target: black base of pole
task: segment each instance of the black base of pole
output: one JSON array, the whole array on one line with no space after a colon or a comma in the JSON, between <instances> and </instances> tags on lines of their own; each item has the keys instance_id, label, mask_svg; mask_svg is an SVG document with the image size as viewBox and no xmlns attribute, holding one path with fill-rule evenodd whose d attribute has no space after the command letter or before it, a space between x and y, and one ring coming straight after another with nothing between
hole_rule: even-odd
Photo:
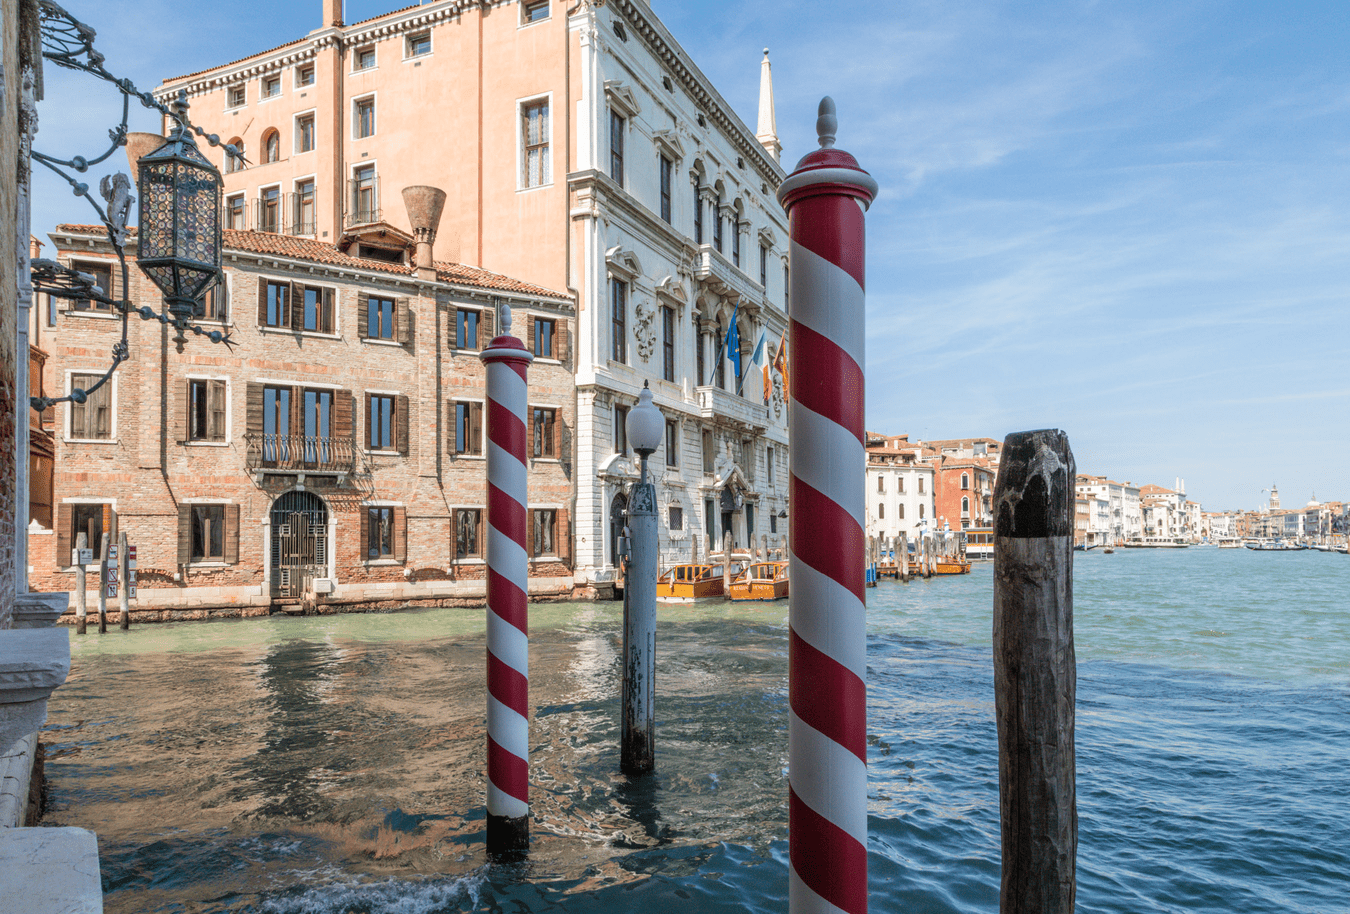
<instances>
[{"instance_id":1,"label":"black base of pole","mask_svg":"<svg viewBox=\"0 0 1350 914\"><path fill-rule=\"evenodd\" d=\"M526 856L529 846L529 817L525 816L513 818L488 814L486 841L488 855L495 860L502 861L520 860Z\"/></svg>"}]
</instances>

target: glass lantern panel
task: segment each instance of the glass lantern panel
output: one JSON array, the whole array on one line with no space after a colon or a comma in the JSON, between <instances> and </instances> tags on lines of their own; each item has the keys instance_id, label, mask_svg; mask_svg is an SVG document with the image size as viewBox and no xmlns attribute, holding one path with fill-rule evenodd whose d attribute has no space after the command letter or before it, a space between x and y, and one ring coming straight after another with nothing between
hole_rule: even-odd
<instances>
[{"instance_id":1,"label":"glass lantern panel","mask_svg":"<svg viewBox=\"0 0 1350 914\"><path fill-rule=\"evenodd\" d=\"M141 259L156 259L172 257L174 253L174 163L164 162L144 166L141 170L140 190L143 198L138 238L138 251Z\"/></svg>"},{"instance_id":2,"label":"glass lantern panel","mask_svg":"<svg viewBox=\"0 0 1350 914\"><path fill-rule=\"evenodd\" d=\"M178 258L203 264L214 264L216 257L216 245L219 232L219 186L208 171L188 165L179 164L179 204L177 216Z\"/></svg>"}]
</instances>

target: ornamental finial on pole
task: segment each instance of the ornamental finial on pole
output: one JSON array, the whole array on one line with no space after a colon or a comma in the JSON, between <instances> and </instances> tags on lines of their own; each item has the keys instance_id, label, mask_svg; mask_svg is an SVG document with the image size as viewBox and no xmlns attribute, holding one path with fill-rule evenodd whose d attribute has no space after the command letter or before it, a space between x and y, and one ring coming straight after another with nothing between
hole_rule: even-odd
<instances>
[{"instance_id":1,"label":"ornamental finial on pole","mask_svg":"<svg viewBox=\"0 0 1350 914\"><path fill-rule=\"evenodd\" d=\"M820 148L832 148L835 144L838 125L835 103L831 97L825 95L819 104L816 126Z\"/></svg>"}]
</instances>

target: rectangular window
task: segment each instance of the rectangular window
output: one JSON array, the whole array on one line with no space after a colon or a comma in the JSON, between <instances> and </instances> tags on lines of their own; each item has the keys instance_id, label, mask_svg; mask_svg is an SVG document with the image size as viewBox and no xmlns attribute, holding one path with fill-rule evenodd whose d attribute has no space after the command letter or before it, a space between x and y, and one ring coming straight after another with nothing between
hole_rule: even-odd
<instances>
[{"instance_id":1,"label":"rectangular window","mask_svg":"<svg viewBox=\"0 0 1350 914\"><path fill-rule=\"evenodd\" d=\"M291 442L289 426L292 390L288 387L265 387L263 393L263 414L262 421L263 437L262 448L264 461L268 462L285 461L289 459Z\"/></svg>"},{"instance_id":2,"label":"rectangular window","mask_svg":"<svg viewBox=\"0 0 1350 914\"><path fill-rule=\"evenodd\" d=\"M610 149L611 153L610 176L621 188L624 184L624 141L625 119L615 111L611 110L610 115Z\"/></svg>"},{"instance_id":3,"label":"rectangular window","mask_svg":"<svg viewBox=\"0 0 1350 914\"><path fill-rule=\"evenodd\" d=\"M246 85L242 85L231 86L228 90L228 107L235 108L243 106L246 102Z\"/></svg>"},{"instance_id":4,"label":"rectangular window","mask_svg":"<svg viewBox=\"0 0 1350 914\"><path fill-rule=\"evenodd\" d=\"M778 530L778 516L770 512L769 519L770 534L777 534Z\"/></svg>"},{"instance_id":5,"label":"rectangular window","mask_svg":"<svg viewBox=\"0 0 1350 914\"><path fill-rule=\"evenodd\" d=\"M661 306L662 322L663 372L663 378L670 383L675 381L675 310L668 306Z\"/></svg>"},{"instance_id":6,"label":"rectangular window","mask_svg":"<svg viewBox=\"0 0 1350 914\"><path fill-rule=\"evenodd\" d=\"M280 200L280 187L272 187L260 190L258 217L258 231L276 233L279 228Z\"/></svg>"},{"instance_id":7,"label":"rectangular window","mask_svg":"<svg viewBox=\"0 0 1350 914\"><path fill-rule=\"evenodd\" d=\"M394 515L396 510L392 507L369 507L367 511L367 527L368 531L367 548L367 560L394 559Z\"/></svg>"},{"instance_id":8,"label":"rectangular window","mask_svg":"<svg viewBox=\"0 0 1350 914\"><path fill-rule=\"evenodd\" d=\"M528 23L545 20L550 16L550 8L548 0L527 0L521 4L522 12L522 22Z\"/></svg>"},{"instance_id":9,"label":"rectangular window","mask_svg":"<svg viewBox=\"0 0 1350 914\"><path fill-rule=\"evenodd\" d=\"M693 186L694 230L694 239L696 244L702 244L704 239L703 224L703 205L700 185L696 181Z\"/></svg>"},{"instance_id":10,"label":"rectangular window","mask_svg":"<svg viewBox=\"0 0 1350 914\"><path fill-rule=\"evenodd\" d=\"M225 558L225 537L224 533L225 519L225 505L192 505L191 510L191 562L223 562Z\"/></svg>"},{"instance_id":11,"label":"rectangular window","mask_svg":"<svg viewBox=\"0 0 1350 914\"><path fill-rule=\"evenodd\" d=\"M554 343L555 323L552 319L538 318L533 318L534 330L534 341L533 354L539 358L554 358Z\"/></svg>"},{"instance_id":12,"label":"rectangular window","mask_svg":"<svg viewBox=\"0 0 1350 914\"><path fill-rule=\"evenodd\" d=\"M766 462L767 482L770 487L775 484L776 471L775 460L776 452L774 447L768 446L766 449Z\"/></svg>"},{"instance_id":13,"label":"rectangular window","mask_svg":"<svg viewBox=\"0 0 1350 914\"><path fill-rule=\"evenodd\" d=\"M612 314L612 350L611 357L615 362L626 363L626 317L627 283L617 279L611 279Z\"/></svg>"},{"instance_id":14,"label":"rectangular window","mask_svg":"<svg viewBox=\"0 0 1350 914\"><path fill-rule=\"evenodd\" d=\"M671 505L668 509L668 529L672 531L678 531L683 530L683 509L679 506Z\"/></svg>"},{"instance_id":15,"label":"rectangular window","mask_svg":"<svg viewBox=\"0 0 1350 914\"><path fill-rule=\"evenodd\" d=\"M556 438L557 430L555 426L557 412L553 409L536 407L532 409L532 456L536 458L557 458Z\"/></svg>"},{"instance_id":16,"label":"rectangular window","mask_svg":"<svg viewBox=\"0 0 1350 914\"><path fill-rule=\"evenodd\" d=\"M360 99L355 102L354 121L356 132L356 138L365 138L375 135L375 102L373 97Z\"/></svg>"},{"instance_id":17,"label":"rectangular window","mask_svg":"<svg viewBox=\"0 0 1350 914\"><path fill-rule=\"evenodd\" d=\"M371 394L367 400L367 421L369 449L374 450L394 450L396 445L396 401L393 395Z\"/></svg>"},{"instance_id":18,"label":"rectangular window","mask_svg":"<svg viewBox=\"0 0 1350 914\"><path fill-rule=\"evenodd\" d=\"M703 468L704 474L714 472L715 454L713 431L705 429L702 433Z\"/></svg>"},{"instance_id":19,"label":"rectangular window","mask_svg":"<svg viewBox=\"0 0 1350 914\"><path fill-rule=\"evenodd\" d=\"M477 310L459 309L456 314L455 346L459 349L475 350L479 349L479 332L480 314Z\"/></svg>"},{"instance_id":20,"label":"rectangular window","mask_svg":"<svg viewBox=\"0 0 1350 914\"><path fill-rule=\"evenodd\" d=\"M551 182L551 170L549 150L549 113L547 101L541 101L521 106L522 125L522 186L526 188L540 186Z\"/></svg>"},{"instance_id":21,"label":"rectangular window","mask_svg":"<svg viewBox=\"0 0 1350 914\"><path fill-rule=\"evenodd\" d=\"M431 37L429 32L424 32L408 36L406 40L406 57L418 57L426 55L431 52Z\"/></svg>"},{"instance_id":22,"label":"rectangular window","mask_svg":"<svg viewBox=\"0 0 1350 914\"><path fill-rule=\"evenodd\" d=\"M315 180L309 179L297 183L294 197L293 228L293 233L299 235L315 235L315 201L316 195Z\"/></svg>"},{"instance_id":23,"label":"rectangular window","mask_svg":"<svg viewBox=\"0 0 1350 914\"><path fill-rule=\"evenodd\" d=\"M480 534L481 518L481 509L474 508L468 509L461 508L455 510L455 559L475 558L481 555L481 538Z\"/></svg>"},{"instance_id":24,"label":"rectangular window","mask_svg":"<svg viewBox=\"0 0 1350 914\"><path fill-rule=\"evenodd\" d=\"M556 510L548 509L532 510L532 556L549 556L556 555L555 537L556 533Z\"/></svg>"},{"instance_id":25,"label":"rectangular window","mask_svg":"<svg viewBox=\"0 0 1350 914\"><path fill-rule=\"evenodd\" d=\"M707 371L706 373L706 355L705 351L706 341L705 334L700 331L696 336L697 376L698 387L706 384Z\"/></svg>"},{"instance_id":26,"label":"rectangular window","mask_svg":"<svg viewBox=\"0 0 1350 914\"><path fill-rule=\"evenodd\" d=\"M93 277L94 283L98 291L105 297L113 297L113 276L111 264L72 261L70 265L73 269ZM82 311L111 312L112 308L110 304L89 298L78 298L73 300L73 310Z\"/></svg>"},{"instance_id":27,"label":"rectangular window","mask_svg":"<svg viewBox=\"0 0 1350 914\"><path fill-rule=\"evenodd\" d=\"M271 98L280 96L281 92L281 78L278 74L273 76L265 77L262 81L262 98Z\"/></svg>"},{"instance_id":28,"label":"rectangular window","mask_svg":"<svg viewBox=\"0 0 1350 914\"><path fill-rule=\"evenodd\" d=\"M734 217L731 219L732 243L732 257L733 265L739 268L741 265L741 237L740 224L738 219Z\"/></svg>"},{"instance_id":29,"label":"rectangular window","mask_svg":"<svg viewBox=\"0 0 1350 914\"><path fill-rule=\"evenodd\" d=\"M660 218L668 224L672 224L672 180L673 162L663 154L660 158Z\"/></svg>"},{"instance_id":30,"label":"rectangular window","mask_svg":"<svg viewBox=\"0 0 1350 914\"><path fill-rule=\"evenodd\" d=\"M235 230L242 230L246 229L245 199L242 194L226 198L226 213L225 228Z\"/></svg>"},{"instance_id":31,"label":"rectangular window","mask_svg":"<svg viewBox=\"0 0 1350 914\"><path fill-rule=\"evenodd\" d=\"M290 284L283 282L265 281L265 325L271 327L289 327L291 322L290 317Z\"/></svg>"},{"instance_id":32,"label":"rectangular window","mask_svg":"<svg viewBox=\"0 0 1350 914\"><path fill-rule=\"evenodd\" d=\"M113 419L112 410L112 397L113 381L110 379L96 390L88 393L85 403L70 402L70 438L81 440L111 440ZM99 381L101 376L93 374L73 374L70 382L72 390L76 388L87 391Z\"/></svg>"},{"instance_id":33,"label":"rectangular window","mask_svg":"<svg viewBox=\"0 0 1350 914\"><path fill-rule=\"evenodd\" d=\"M85 533L87 538L87 548L92 549L96 561L101 555L102 541L105 530L104 523L105 515L111 514L110 505L100 504L72 504L70 513L71 521L70 544L73 549L76 545L79 533ZM58 556L57 563L63 566L69 561L69 556Z\"/></svg>"},{"instance_id":34,"label":"rectangular window","mask_svg":"<svg viewBox=\"0 0 1350 914\"><path fill-rule=\"evenodd\" d=\"M884 476L878 476L877 481L877 493L884 493L885 490L884 485Z\"/></svg>"},{"instance_id":35,"label":"rectangular window","mask_svg":"<svg viewBox=\"0 0 1350 914\"><path fill-rule=\"evenodd\" d=\"M454 407L455 414L454 423L454 453L466 455L482 455L481 431L482 427L482 404L478 402L455 402Z\"/></svg>"},{"instance_id":36,"label":"rectangular window","mask_svg":"<svg viewBox=\"0 0 1350 914\"><path fill-rule=\"evenodd\" d=\"M904 477L897 477L897 489L898 493L903 494L905 493L905 482Z\"/></svg>"},{"instance_id":37,"label":"rectangular window","mask_svg":"<svg viewBox=\"0 0 1350 914\"><path fill-rule=\"evenodd\" d=\"M615 405L613 414L614 424L614 451L621 455L627 455L626 423L629 409L626 405Z\"/></svg>"},{"instance_id":38,"label":"rectangular window","mask_svg":"<svg viewBox=\"0 0 1350 914\"><path fill-rule=\"evenodd\" d=\"M768 258L769 250L767 246L761 244L760 249L760 264L759 277L761 286L767 290L767 280Z\"/></svg>"},{"instance_id":39,"label":"rectangular window","mask_svg":"<svg viewBox=\"0 0 1350 914\"><path fill-rule=\"evenodd\" d=\"M395 336L394 324L395 310L395 303L394 299L371 296L368 300L368 315L367 338L374 339L393 340Z\"/></svg>"},{"instance_id":40,"label":"rectangular window","mask_svg":"<svg viewBox=\"0 0 1350 914\"><path fill-rule=\"evenodd\" d=\"M705 535L708 540L708 544L710 548L715 548L720 550L721 543L716 531L715 522L715 503L713 499L705 499L705 516L704 520L705 528Z\"/></svg>"},{"instance_id":41,"label":"rectangular window","mask_svg":"<svg viewBox=\"0 0 1350 914\"><path fill-rule=\"evenodd\" d=\"M188 426L189 441L225 442L226 384L225 380L189 380Z\"/></svg>"},{"instance_id":42,"label":"rectangular window","mask_svg":"<svg viewBox=\"0 0 1350 914\"><path fill-rule=\"evenodd\" d=\"M350 224L366 224L377 221L380 215L377 202L377 188L375 166L371 164L358 167L353 171L352 190L352 207L354 215Z\"/></svg>"},{"instance_id":43,"label":"rectangular window","mask_svg":"<svg viewBox=\"0 0 1350 914\"><path fill-rule=\"evenodd\" d=\"M678 467L679 449L679 426L677 420L669 419L665 421L665 455L666 467Z\"/></svg>"},{"instance_id":44,"label":"rectangular window","mask_svg":"<svg viewBox=\"0 0 1350 914\"><path fill-rule=\"evenodd\" d=\"M918 480L918 494L925 494L924 480L921 476Z\"/></svg>"},{"instance_id":45,"label":"rectangular window","mask_svg":"<svg viewBox=\"0 0 1350 914\"><path fill-rule=\"evenodd\" d=\"M296 121L296 152L301 153L315 150L315 116L311 114L299 116Z\"/></svg>"},{"instance_id":46,"label":"rectangular window","mask_svg":"<svg viewBox=\"0 0 1350 914\"><path fill-rule=\"evenodd\" d=\"M358 71L370 69L376 66L376 54L374 46L369 46L357 50L354 57L354 70Z\"/></svg>"},{"instance_id":47,"label":"rectangular window","mask_svg":"<svg viewBox=\"0 0 1350 914\"><path fill-rule=\"evenodd\" d=\"M720 192L712 209L713 225L713 243L714 247L718 253L723 253L723 234L722 201Z\"/></svg>"},{"instance_id":48,"label":"rectangular window","mask_svg":"<svg viewBox=\"0 0 1350 914\"><path fill-rule=\"evenodd\" d=\"M303 295L303 320L302 329L306 331L325 333L334 333L333 289L327 288L305 286L300 288Z\"/></svg>"},{"instance_id":49,"label":"rectangular window","mask_svg":"<svg viewBox=\"0 0 1350 914\"><path fill-rule=\"evenodd\" d=\"M296 68L296 86L303 87L315 84L315 65L311 63L300 66Z\"/></svg>"}]
</instances>

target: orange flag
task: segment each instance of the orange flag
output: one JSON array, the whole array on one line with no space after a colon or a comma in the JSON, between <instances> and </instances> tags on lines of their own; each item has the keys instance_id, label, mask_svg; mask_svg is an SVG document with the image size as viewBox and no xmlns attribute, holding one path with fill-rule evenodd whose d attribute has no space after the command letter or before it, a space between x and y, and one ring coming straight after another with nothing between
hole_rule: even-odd
<instances>
[{"instance_id":1,"label":"orange flag","mask_svg":"<svg viewBox=\"0 0 1350 914\"><path fill-rule=\"evenodd\" d=\"M784 331L774 361L773 366L783 378L783 391L785 400L788 399L789 390L788 367L786 348L786 335Z\"/></svg>"}]
</instances>

